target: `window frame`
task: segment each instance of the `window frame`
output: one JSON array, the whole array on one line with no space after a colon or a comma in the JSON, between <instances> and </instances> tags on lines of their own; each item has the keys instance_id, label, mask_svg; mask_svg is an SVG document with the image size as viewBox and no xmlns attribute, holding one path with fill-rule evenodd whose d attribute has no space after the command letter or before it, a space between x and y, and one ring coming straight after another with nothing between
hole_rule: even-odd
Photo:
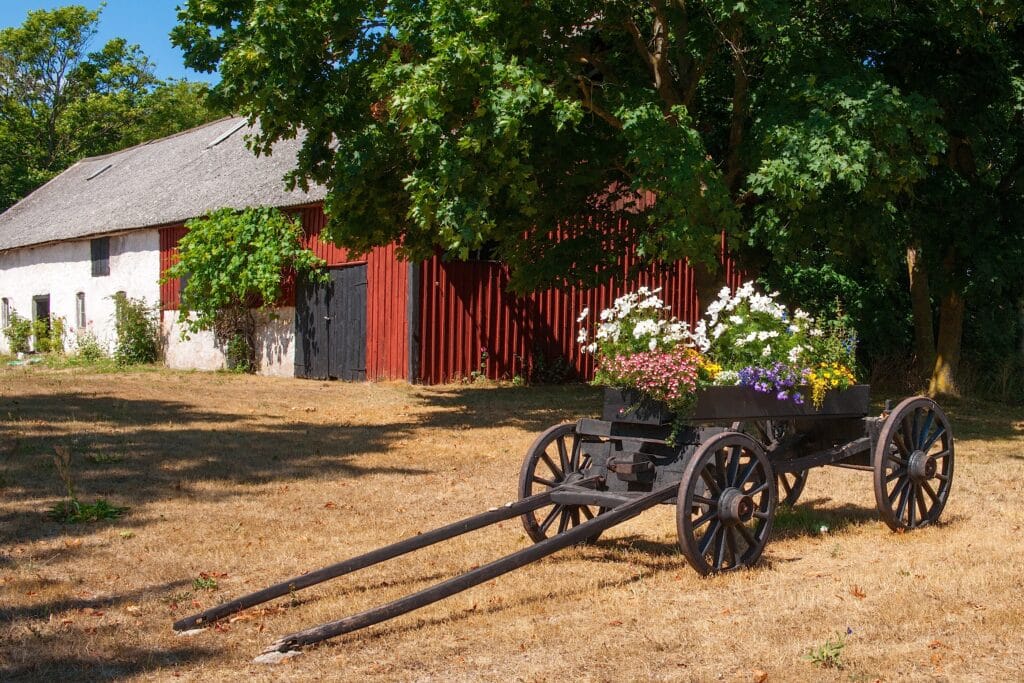
<instances>
[{"instance_id":1,"label":"window frame","mask_svg":"<svg viewBox=\"0 0 1024 683\"><path fill-rule=\"evenodd\" d=\"M110 237L101 237L90 240L90 249L92 269L91 270L92 277L102 277L110 275Z\"/></svg>"}]
</instances>

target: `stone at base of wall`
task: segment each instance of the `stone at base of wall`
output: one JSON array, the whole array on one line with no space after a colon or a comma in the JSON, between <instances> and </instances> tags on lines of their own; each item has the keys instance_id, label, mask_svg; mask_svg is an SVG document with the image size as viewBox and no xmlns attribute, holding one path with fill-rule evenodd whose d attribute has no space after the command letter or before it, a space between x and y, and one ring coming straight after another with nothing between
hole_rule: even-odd
<instances>
[{"instance_id":1,"label":"stone at base of wall","mask_svg":"<svg viewBox=\"0 0 1024 683\"><path fill-rule=\"evenodd\" d=\"M294 346L295 338L294 325L295 309L291 307L277 308L272 315L257 314L257 356L259 360L258 374L270 376L294 377ZM186 341L181 338L181 326L177 323L178 310L164 311L162 327L165 343L165 363L173 369L220 370L226 367L224 350L215 344L212 332L203 332L191 335Z\"/></svg>"}]
</instances>

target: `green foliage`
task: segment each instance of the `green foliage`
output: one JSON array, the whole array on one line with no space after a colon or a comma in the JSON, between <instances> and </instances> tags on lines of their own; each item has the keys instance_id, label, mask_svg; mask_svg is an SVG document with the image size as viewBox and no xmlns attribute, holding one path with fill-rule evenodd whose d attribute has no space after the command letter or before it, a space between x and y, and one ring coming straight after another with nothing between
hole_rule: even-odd
<instances>
[{"instance_id":1,"label":"green foliage","mask_svg":"<svg viewBox=\"0 0 1024 683\"><path fill-rule=\"evenodd\" d=\"M247 373L255 370L252 363L252 350L244 334L236 334L230 338L225 347L225 356L227 368L231 371L241 373Z\"/></svg>"},{"instance_id":2,"label":"green foliage","mask_svg":"<svg viewBox=\"0 0 1024 683\"><path fill-rule=\"evenodd\" d=\"M30 343L33 333L33 325L32 321L21 316L12 310L10 316L8 325L3 331L8 343L11 353L26 353L30 351Z\"/></svg>"},{"instance_id":3,"label":"green foliage","mask_svg":"<svg viewBox=\"0 0 1024 683\"><path fill-rule=\"evenodd\" d=\"M128 508L114 505L101 498L92 503L83 503L74 499L70 499L58 502L50 511L51 518L62 523L83 523L117 519L126 513Z\"/></svg>"},{"instance_id":4,"label":"green foliage","mask_svg":"<svg viewBox=\"0 0 1024 683\"><path fill-rule=\"evenodd\" d=\"M202 590L213 591L219 588L218 582L215 578L204 573L193 580L193 590Z\"/></svg>"},{"instance_id":5,"label":"green foliage","mask_svg":"<svg viewBox=\"0 0 1024 683\"><path fill-rule=\"evenodd\" d=\"M100 342L94 333L90 331L79 332L77 340L76 355L79 359L88 363L94 363L106 359L108 356L106 348Z\"/></svg>"},{"instance_id":6,"label":"green foliage","mask_svg":"<svg viewBox=\"0 0 1024 683\"><path fill-rule=\"evenodd\" d=\"M93 503L83 503L78 500L74 487L72 471L72 452L70 448L63 445L55 446L55 451L53 461L58 475L61 480L64 492L64 498L50 509L50 518L62 523L73 523L94 522L117 518L127 512L128 508L113 505L104 499L99 499Z\"/></svg>"},{"instance_id":7,"label":"green foliage","mask_svg":"<svg viewBox=\"0 0 1024 683\"><path fill-rule=\"evenodd\" d=\"M157 314L153 307L148 305L144 299L131 298L122 293L118 293L112 297L115 305L115 330L117 338L114 353L114 359L120 365L128 365L152 363L157 360L159 352L159 326Z\"/></svg>"},{"instance_id":8,"label":"green foliage","mask_svg":"<svg viewBox=\"0 0 1024 683\"><path fill-rule=\"evenodd\" d=\"M32 324L32 335L34 339L35 351L39 353L51 353L62 354L64 350L65 324L63 318L57 317L35 320Z\"/></svg>"},{"instance_id":9,"label":"green foliage","mask_svg":"<svg viewBox=\"0 0 1024 683\"><path fill-rule=\"evenodd\" d=\"M71 5L50 10L31 10L21 25L0 30L0 212L82 157L106 153L161 135L166 135L204 123L221 115L206 103L207 86L183 81L161 81L153 75L153 65L138 46L114 37L94 51L89 51L98 32L101 9L93 11L79 5Z\"/></svg>"},{"instance_id":10,"label":"green foliage","mask_svg":"<svg viewBox=\"0 0 1024 683\"><path fill-rule=\"evenodd\" d=\"M188 278L180 297L179 320L185 334L212 329L219 343L224 344L228 350L229 367L254 370L256 366L254 344L255 322L251 312L253 308L272 309L282 295L282 276L287 273L323 280L327 277L322 270L324 262L303 246L301 225L276 209L261 207L237 211L225 208L214 211L206 218L192 220L187 223L188 231L178 244L179 261L162 275L163 282L176 278Z\"/></svg>"},{"instance_id":11,"label":"green foliage","mask_svg":"<svg viewBox=\"0 0 1024 683\"><path fill-rule=\"evenodd\" d=\"M846 637L842 634L836 634L835 636L828 639L822 644L816 647L811 648L805 656L805 659L822 668L842 670L844 666L842 659L842 654L846 644Z\"/></svg>"}]
</instances>

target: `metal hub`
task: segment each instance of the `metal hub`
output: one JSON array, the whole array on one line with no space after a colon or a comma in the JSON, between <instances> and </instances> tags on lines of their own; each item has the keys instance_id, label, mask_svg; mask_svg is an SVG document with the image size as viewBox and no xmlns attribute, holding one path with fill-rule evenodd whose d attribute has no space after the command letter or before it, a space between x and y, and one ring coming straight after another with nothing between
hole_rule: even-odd
<instances>
[{"instance_id":1,"label":"metal hub","mask_svg":"<svg viewBox=\"0 0 1024 683\"><path fill-rule=\"evenodd\" d=\"M937 465L935 459L930 457L924 452L920 450L916 450L910 456L908 460L908 470L911 477L914 481L919 482L933 478L936 474L937 470Z\"/></svg>"},{"instance_id":2,"label":"metal hub","mask_svg":"<svg viewBox=\"0 0 1024 683\"><path fill-rule=\"evenodd\" d=\"M744 494L737 488L730 487L722 491L719 501L719 516L723 521L744 523L752 519L755 507L752 497Z\"/></svg>"}]
</instances>

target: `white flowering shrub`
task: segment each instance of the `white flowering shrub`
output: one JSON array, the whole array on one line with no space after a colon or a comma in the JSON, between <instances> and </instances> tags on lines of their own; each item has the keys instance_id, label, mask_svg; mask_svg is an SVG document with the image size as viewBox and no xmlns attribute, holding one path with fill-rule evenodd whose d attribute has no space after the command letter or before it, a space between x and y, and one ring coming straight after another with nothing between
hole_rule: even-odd
<instances>
[{"instance_id":1,"label":"white flowering shrub","mask_svg":"<svg viewBox=\"0 0 1024 683\"><path fill-rule=\"evenodd\" d=\"M778 363L793 367L801 367L810 361L815 347L814 338L824 335L810 315L798 308L791 315L785 306L776 301L778 293L762 294L755 290L752 282L746 282L734 293L726 287L721 290L717 299L708 306L705 316L694 329L694 336L699 348L726 369L738 371L746 367L768 367Z\"/></svg>"},{"instance_id":2,"label":"white flowering shrub","mask_svg":"<svg viewBox=\"0 0 1024 683\"><path fill-rule=\"evenodd\" d=\"M577 341L583 346L585 351L608 357L629 355L645 351L669 351L682 342L693 346L689 325L673 317L668 317L669 309L658 295L662 289L651 290L641 286L637 291L617 298L611 307L600 312L592 339L588 328L589 308L583 310L576 321L585 325L579 330Z\"/></svg>"}]
</instances>

